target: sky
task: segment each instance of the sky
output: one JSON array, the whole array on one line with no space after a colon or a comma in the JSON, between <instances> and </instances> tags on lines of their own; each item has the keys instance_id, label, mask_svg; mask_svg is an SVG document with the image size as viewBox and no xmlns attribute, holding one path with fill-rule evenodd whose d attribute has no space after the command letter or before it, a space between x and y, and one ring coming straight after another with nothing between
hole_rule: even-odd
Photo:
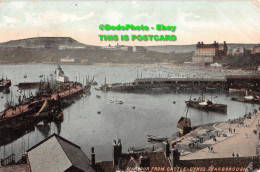
<instances>
[{"instance_id":1,"label":"sky","mask_svg":"<svg viewBox=\"0 0 260 172\"><path fill-rule=\"evenodd\" d=\"M260 43L260 0L184 0L167 1L151 0L142 0L132 1L128 0L106 1L101 0L99 1L13 1L9 2L5 1L0 1L0 42L35 37L47 37L51 36L58 37L71 37L79 42L91 45L116 45L117 43L125 45L177 45L194 44L200 41L207 43L211 43L214 41L221 42L225 41L228 43ZM173 41L101 41L98 35L157 35L176 35L177 40ZM176 26L175 32L150 30L148 31L99 31L99 24L121 25L130 24L137 26L142 24L151 27L156 27L156 24L162 24L166 26Z\"/></svg>"}]
</instances>

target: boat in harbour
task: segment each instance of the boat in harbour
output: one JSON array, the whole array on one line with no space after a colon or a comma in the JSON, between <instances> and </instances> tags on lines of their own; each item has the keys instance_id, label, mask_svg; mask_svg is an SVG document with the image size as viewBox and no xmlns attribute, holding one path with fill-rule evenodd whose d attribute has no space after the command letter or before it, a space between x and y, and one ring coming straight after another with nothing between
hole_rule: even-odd
<instances>
[{"instance_id":1,"label":"boat in harbour","mask_svg":"<svg viewBox=\"0 0 260 172\"><path fill-rule=\"evenodd\" d=\"M186 115L181 117L178 122L177 125L177 127L179 131L179 135L180 137L185 135L189 133L192 129L191 125L191 121L190 118L187 117L189 106L187 106L187 108Z\"/></svg>"},{"instance_id":2,"label":"boat in harbour","mask_svg":"<svg viewBox=\"0 0 260 172\"><path fill-rule=\"evenodd\" d=\"M169 138L159 137L151 135L147 135L147 138L149 142L155 141L156 142L162 142L168 139Z\"/></svg>"},{"instance_id":3,"label":"boat in harbour","mask_svg":"<svg viewBox=\"0 0 260 172\"><path fill-rule=\"evenodd\" d=\"M8 90L11 85L11 80L6 79L8 78L4 79L3 78L1 79L0 80L0 92L2 92L4 90Z\"/></svg>"},{"instance_id":4,"label":"boat in harbour","mask_svg":"<svg viewBox=\"0 0 260 172\"><path fill-rule=\"evenodd\" d=\"M121 104L123 104L123 101L121 100L112 100L111 98L110 103Z\"/></svg>"},{"instance_id":5,"label":"boat in harbour","mask_svg":"<svg viewBox=\"0 0 260 172\"><path fill-rule=\"evenodd\" d=\"M232 101L236 101L246 103L256 104L260 104L260 96L258 95L249 95L247 90L246 89L245 96L241 98L242 97L236 97L238 98L232 97L231 99Z\"/></svg>"},{"instance_id":6,"label":"boat in harbour","mask_svg":"<svg viewBox=\"0 0 260 172\"><path fill-rule=\"evenodd\" d=\"M95 80L93 75L93 79L90 81L90 85L97 85L98 84Z\"/></svg>"},{"instance_id":7,"label":"boat in harbour","mask_svg":"<svg viewBox=\"0 0 260 172\"><path fill-rule=\"evenodd\" d=\"M99 89L103 91L109 91L111 89L111 85L110 87L106 82L106 78L105 78L103 86L102 84L101 87Z\"/></svg>"},{"instance_id":8,"label":"boat in harbour","mask_svg":"<svg viewBox=\"0 0 260 172\"><path fill-rule=\"evenodd\" d=\"M8 108L1 112L0 113L0 131L13 131L18 130L22 128L26 128L26 126L30 125L33 123L37 122L43 118L48 116L48 107L49 107L47 99L43 99L39 100L36 99L29 102L25 102L18 105L13 106L9 106Z\"/></svg>"},{"instance_id":9,"label":"boat in harbour","mask_svg":"<svg viewBox=\"0 0 260 172\"><path fill-rule=\"evenodd\" d=\"M197 99L186 101L185 102L188 107L190 107L205 111L210 111L226 114L227 112L227 105L225 104L219 104L209 100L210 99L203 99L203 95L202 97L198 97L200 98L196 100Z\"/></svg>"},{"instance_id":10,"label":"boat in harbour","mask_svg":"<svg viewBox=\"0 0 260 172\"><path fill-rule=\"evenodd\" d=\"M248 99L244 98L246 97L242 98L238 97L232 97L231 99L232 101L236 101L244 103L259 104L260 104L260 97L258 96L251 96L254 98L250 99L252 98Z\"/></svg>"}]
</instances>

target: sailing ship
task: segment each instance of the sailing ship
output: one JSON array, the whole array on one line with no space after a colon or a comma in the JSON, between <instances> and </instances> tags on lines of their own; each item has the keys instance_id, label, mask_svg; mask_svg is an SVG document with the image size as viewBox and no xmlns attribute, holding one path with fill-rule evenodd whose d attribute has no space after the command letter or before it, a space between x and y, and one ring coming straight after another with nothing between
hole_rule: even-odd
<instances>
[{"instance_id":1,"label":"sailing ship","mask_svg":"<svg viewBox=\"0 0 260 172\"><path fill-rule=\"evenodd\" d=\"M90 81L90 84L93 85L97 85L98 84L94 79L94 75L92 81Z\"/></svg>"},{"instance_id":2,"label":"sailing ship","mask_svg":"<svg viewBox=\"0 0 260 172\"><path fill-rule=\"evenodd\" d=\"M105 84L101 85L100 90L105 91L109 91L111 87L112 86L110 86L106 83L106 79L105 77L104 83Z\"/></svg>"},{"instance_id":3,"label":"sailing ship","mask_svg":"<svg viewBox=\"0 0 260 172\"><path fill-rule=\"evenodd\" d=\"M86 78L86 84L83 88L84 95L90 95L91 93L90 89L91 91L91 85L88 78ZM84 86L84 81L83 84Z\"/></svg>"},{"instance_id":4,"label":"sailing ship","mask_svg":"<svg viewBox=\"0 0 260 172\"><path fill-rule=\"evenodd\" d=\"M227 113L227 105L225 104L219 104L209 100L210 99L204 99L202 94L202 96L197 100L195 99L193 100L185 101L186 105L189 107L195 108L201 110L207 111L211 111L225 114Z\"/></svg>"},{"instance_id":5,"label":"sailing ship","mask_svg":"<svg viewBox=\"0 0 260 172\"><path fill-rule=\"evenodd\" d=\"M187 117L189 106L187 106L187 111L185 117L181 117L178 122L177 125L177 127L179 131L179 135L180 137L185 135L189 133L192 129L191 125L191 121L190 118Z\"/></svg>"}]
</instances>

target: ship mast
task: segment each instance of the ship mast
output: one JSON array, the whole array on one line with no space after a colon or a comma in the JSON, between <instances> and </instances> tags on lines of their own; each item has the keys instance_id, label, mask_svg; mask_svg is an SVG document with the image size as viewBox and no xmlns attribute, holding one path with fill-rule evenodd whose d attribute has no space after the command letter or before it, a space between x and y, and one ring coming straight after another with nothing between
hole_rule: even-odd
<instances>
[{"instance_id":1,"label":"ship mast","mask_svg":"<svg viewBox=\"0 0 260 172\"><path fill-rule=\"evenodd\" d=\"M187 106L187 111L185 116L187 119L188 109L189 111L189 106ZM191 94L189 101L190 103L191 99L192 95Z\"/></svg>"}]
</instances>

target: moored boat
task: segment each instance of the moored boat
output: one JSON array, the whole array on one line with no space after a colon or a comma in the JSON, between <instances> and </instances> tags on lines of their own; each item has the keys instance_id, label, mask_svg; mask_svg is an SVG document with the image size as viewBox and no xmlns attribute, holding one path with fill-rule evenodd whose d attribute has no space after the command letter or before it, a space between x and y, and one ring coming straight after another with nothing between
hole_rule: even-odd
<instances>
[{"instance_id":1,"label":"moored boat","mask_svg":"<svg viewBox=\"0 0 260 172\"><path fill-rule=\"evenodd\" d=\"M211 111L215 112L222 113L226 114L227 112L227 105L223 104L219 104L214 102L207 99L203 100L204 99L200 97L198 100L194 99L194 100L185 101L186 105L189 107L195 108L201 110L207 111Z\"/></svg>"},{"instance_id":2,"label":"moored boat","mask_svg":"<svg viewBox=\"0 0 260 172\"><path fill-rule=\"evenodd\" d=\"M179 131L180 135L181 136L185 135L191 131L192 130L191 126L191 122L190 118L185 117L181 117L179 121L178 122L177 127Z\"/></svg>"},{"instance_id":3,"label":"moored boat","mask_svg":"<svg viewBox=\"0 0 260 172\"><path fill-rule=\"evenodd\" d=\"M161 137L157 137L152 135L147 135L148 139L149 142L153 141L158 142L162 142L168 139L168 138Z\"/></svg>"},{"instance_id":4,"label":"moored boat","mask_svg":"<svg viewBox=\"0 0 260 172\"><path fill-rule=\"evenodd\" d=\"M185 135L189 133L192 129L191 125L191 121L190 118L187 117L188 112L189 108L189 106L187 106L187 108L186 115L181 117L178 122L177 125L177 127L179 131L179 135L180 137ZM191 97L190 95L190 99L191 101Z\"/></svg>"},{"instance_id":5,"label":"moored boat","mask_svg":"<svg viewBox=\"0 0 260 172\"><path fill-rule=\"evenodd\" d=\"M241 98L242 97L236 97L238 98L232 97L231 100L245 103L258 104L260 104L260 96L256 95L249 95L247 90L246 89L245 96Z\"/></svg>"},{"instance_id":6,"label":"moored boat","mask_svg":"<svg viewBox=\"0 0 260 172\"><path fill-rule=\"evenodd\" d=\"M111 98L110 103L123 104L123 101L121 100L112 100Z\"/></svg>"},{"instance_id":7,"label":"moored boat","mask_svg":"<svg viewBox=\"0 0 260 172\"><path fill-rule=\"evenodd\" d=\"M31 125L32 123L37 122L43 118L48 116L48 102L47 98L42 100L34 100L25 104L18 105L14 106L11 106L3 111L4 112L0 112L0 130L3 131L3 130L8 131L13 131L21 129L25 127L26 128L25 126Z\"/></svg>"},{"instance_id":8,"label":"moored boat","mask_svg":"<svg viewBox=\"0 0 260 172\"><path fill-rule=\"evenodd\" d=\"M0 92L2 92L4 90L8 90L11 85L11 80L5 79L1 78L3 79L0 79Z\"/></svg>"},{"instance_id":9,"label":"moored boat","mask_svg":"<svg viewBox=\"0 0 260 172\"><path fill-rule=\"evenodd\" d=\"M90 85L97 85L98 84L94 79L94 75L93 78L90 82Z\"/></svg>"},{"instance_id":10,"label":"moored boat","mask_svg":"<svg viewBox=\"0 0 260 172\"><path fill-rule=\"evenodd\" d=\"M236 97L232 97L231 99L232 101L236 101L244 103L259 104L260 104L260 97L258 96L254 96L253 99L247 99L244 97L245 98Z\"/></svg>"}]
</instances>

